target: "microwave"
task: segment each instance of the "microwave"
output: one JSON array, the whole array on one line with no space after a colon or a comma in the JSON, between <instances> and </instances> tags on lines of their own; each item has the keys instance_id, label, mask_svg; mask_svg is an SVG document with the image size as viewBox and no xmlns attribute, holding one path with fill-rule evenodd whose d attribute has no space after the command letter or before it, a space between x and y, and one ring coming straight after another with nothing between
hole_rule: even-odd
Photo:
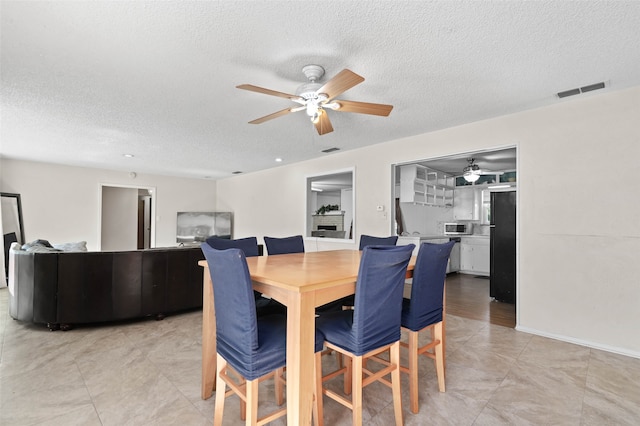
<instances>
[{"instance_id":1,"label":"microwave","mask_svg":"<svg viewBox=\"0 0 640 426\"><path fill-rule=\"evenodd\" d=\"M472 234L472 230L473 224L469 223L444 223L444 235L468 235Z\"/></svg>"}]
</instances>

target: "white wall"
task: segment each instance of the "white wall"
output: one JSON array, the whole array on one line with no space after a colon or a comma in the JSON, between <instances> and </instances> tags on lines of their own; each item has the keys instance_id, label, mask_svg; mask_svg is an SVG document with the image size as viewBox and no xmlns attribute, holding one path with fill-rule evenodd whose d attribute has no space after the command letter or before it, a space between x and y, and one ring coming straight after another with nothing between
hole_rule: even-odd
<instances>
[{"instance_id":1,"label":"white wall","mask_svg":"<svg viewBox=\"0 0 640 426\"><path fill-rule=\"evenodd\" d=\"M53 243L60 243L78 241L87 241L88 250L97 250L100 232L100 185L138 185L142 187L155 187L154 201L156 205L156 247L176 246L176 212L181 211L215 211L216 185L215 181L171 177L139 173L135 179L131 179L128 172L65 166L5 159L0 159L0 189L4 192L21 193L25 235L25 240L45 239Z\"/></svg>"},{"instance_id":2,"label":"white wall","mask_svg":"<svg viewBox=\"0 0 640 426\"><path fill-rule=\"evenodd\" d=\"M453 207L444 207L424 205L415 205L411 203L400 203L405 231L410 234L417 233L424 235L442 235L444 231L443 222L453 222Z\"/></svg>"},{"instance_id":3,"label":"white wall","mask_svg":"<svg viewBox=\"0 0 640 426\"><path fill-rule=\"evenodd\" d=\"M325 192L317 193L317 206L332 205L339 205L340 207L341 201L341 196L340 191L335 191L331 192Z\"/></svg>"},{"instance_id":4,"label":"white wall","mask_svg":"<svg viewBox=\"0 0 640 426\"><path fill-rule=\"evenodd\" d=\"M640 357L640 333L636 332L640 321L640 229L637 225L640 206L635 175L640 151L640 87L602 94L596 93L557 101L556 105L327 156L322 158L217 181L217 208L235 212L235 236L283 236L304 233L305 176L352 166L356 166L356 245L360 234L386 235L392 230L387 212L391 207L391 164L514 145L518 147L518 279L517 323L519 329ZM306 239L306 250L346 248L344 244ZM385 212L376 212L376 205L385 204ZM278 204L278 209L260 208Z\"/></svg>"}]
</instances>

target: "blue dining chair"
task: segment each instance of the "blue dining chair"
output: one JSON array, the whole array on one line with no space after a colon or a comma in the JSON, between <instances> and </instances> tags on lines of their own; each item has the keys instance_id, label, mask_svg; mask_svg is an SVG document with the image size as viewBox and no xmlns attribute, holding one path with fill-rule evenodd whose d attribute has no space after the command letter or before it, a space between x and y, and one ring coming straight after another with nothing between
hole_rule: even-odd
<instances>
[{"instance_id":1,"label":"blue dining chair","mask_svg":"<svg viewBox=\"0 0 640 426\"><path fill-rule=\"evenodd\" d=\"M258 242L256 237L249 237L238 239L227 239L214 236L206 238L206 242L215 249L222 250L230 248L237 248L242 249L246 257L250 257L259 256L259 249Z\"/></svg>"},{"instance_id":2,"label":"blue dining chair","mask_svg":"<svg viewBox=\"0 0 640 426\"><path fill-rule=\"evenodd\" d=\"M402 347L408 347L408 366L401 366L401 372L409 374L410 394L410 408L413 413L418 413L419 409L418 394L418 355L424 355L435 360L439 391L445 393L445 328L444 287L448 260L455 241L442 244L424 243L420 246L413 275L410 299L403 298L401 323L403 328L408 332L408 343L403 343ZM431 341L419 347L419 333L426 330L431 330Z\"/></svg>"},{"instance_id":3,"label":"blue dining chair","mask_svg":"<svg viewBox=\"0 0 640 426\"><path fill-rule=\"evenodd\" d=\"M303 235L297 235L295 236L281 238L269 237L265 236L264 241L267 249L268 255L274 255L294 253L305 253Z\"/></svg>"},{"instance_id":4,"label":"blue dining chair","mask_svg":"<svg viewBox=\"0 0 640 426\"><path fill-rule=\"evenodd\" d=\"M225 397L235 392L241 399L241 415L246 416L246 425L254 425L261 422L274 420L286 414L286 407L262 418L258 418L258 385L260 380L274 376L277 400L281 404L282 386L284 382L282 375L286 362L286 315L272 315L257 317L250 276L244 253L239 249L216 250L207 244L202 244L202 249L208 264L213 287L216 324L217 366L217 385L215 402L214 425L222 425ZM239 383L228 375L228 365L243 378ZM316 351L322 351L322 336L316 333ZM226 385L230 386L230 391L226 392Z\"/></svg>"},{"instance_id":5,"label":"blue dining chair","mask_svg":"<svg viewBox=\"0 0 640 426\"><path fill-rule=\"evenodd\" d=\"M378 237L362 234L360 240L359 250L362 251L364 247L371 245L384 245L395 246L398 238L397 236L383 237ZM341 300L328 304L322 307L318 308L319 312L353 307L354 303L354 296L350 295L341 299Z\"/></svg>"},{"instance_id":6,"label":"blue dining chair","mask_svg":"<svg viewBox=\"0 0 640 426\"><path fill-rule=\"evenodd\" d=\"M224 250L230 248L238 248L242 250L246 257L252 257L259 256L260 253L258 243L256 237L249 237L233 240L221 238L214 236L212 236L206 239L206 243L218 250ZM277 313L282 314L286 314L286 307L280 303L270 298L264 297L260 292L254 291L254 295L257 313L258 316L268 315Z\"/></svg>"},{"instance_id":7,"label":"blue dining chair","mask_svg":"<svg viewBox=\"0 0 640 426\"><path fill-rule=\"evenodd\" d=\"M377 380L392 386L396 425L402 425L402 415L399 360L400 350L402 298L407 267L415 246L411 244L404 246L368 246L363 249L356 286L354 309L325 313L316 318L316 328L324 337L326 347L347 357L346 366L326 376L327 380L344 373L344 388L346 394L352 393L351 403L342 396L322 387L321 355L316 352L316 365L321 370L316 372L316 395L326 395L353 410L353 425L362 425L362 392L364 387ZM378 361L373 356L390 349L390 360L381 363L384 367L372 373L369 369L363 369L365 360ZM391 383L382 378L391 373ZM368 375L363 380L363 373ZM321 404L318 411L322 412Z\"/></svg>"},{"instance_id":8,"label":"blue dining chair","mask_svg":"<svg viewBox=\"0 0 640 426\"><path fill-rule=\"evenodd\" d=\"M287 237L284 238L264 237L265 244L269 255L274 255L296 253L304 253L304 243L302 235ZM316 308L316 312L324 312L338 310L342 310L344 306L348 306L352 296L347 296L347 297L339 300L330 302Z\"/></svg>"},{"instance_id":9,"label":"blue dining chair","mask_svg":"<svg viewBox=\"0 0 640 426\"><path fill-rule=\"evenodd\" d=\"M381 237L377 237L363 234L360 238L359 250L363 250L364 247L371 245L396 245L398 236Z\"/></svg>"}]
</instances>

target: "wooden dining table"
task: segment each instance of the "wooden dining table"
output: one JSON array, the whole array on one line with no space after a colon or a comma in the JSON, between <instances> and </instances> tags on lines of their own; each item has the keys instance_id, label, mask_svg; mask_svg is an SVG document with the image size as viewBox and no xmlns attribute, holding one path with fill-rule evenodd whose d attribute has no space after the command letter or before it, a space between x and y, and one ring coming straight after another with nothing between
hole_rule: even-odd
<instances>
[{"instance_id":1,"label":"wooden dining table","mask_svg":"<svg viewBox=\"0 0 640 426\"><path fill-rule=\"evenodd\" d=\"M287 382L286 390L287 404L287 425L311 425L314 385L314 370L315 308L354 293L362 252L358 250L334 250L325 251L254 257L247 258L247 263L253 284L255 290L287 306L287 335L286 360ZM216 332L212 285L207 262L201 260L198 264L204 267L203 282L202 370L202 399L208 399L215 389L216 359ZM409 265L407 275L411 276L415 261L413 256Z\"/></svg>"}]
</instances>

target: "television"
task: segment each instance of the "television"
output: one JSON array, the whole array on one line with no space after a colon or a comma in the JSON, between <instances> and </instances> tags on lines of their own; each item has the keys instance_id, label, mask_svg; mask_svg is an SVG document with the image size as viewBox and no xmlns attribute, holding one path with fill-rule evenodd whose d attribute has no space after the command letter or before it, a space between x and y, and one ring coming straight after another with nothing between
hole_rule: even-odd
<instances>
[{"instance_id":1,"label":"television","mask_svg":"<svg viewBox=\"0 0 640 426\"><path fill-rule=\"evenodd\" d=\"M220 238L232 239L232 212L177 212L177 234L176 241L183 244L204 242L209 236L216 236Z\"/></svg>"}]
</instances>

